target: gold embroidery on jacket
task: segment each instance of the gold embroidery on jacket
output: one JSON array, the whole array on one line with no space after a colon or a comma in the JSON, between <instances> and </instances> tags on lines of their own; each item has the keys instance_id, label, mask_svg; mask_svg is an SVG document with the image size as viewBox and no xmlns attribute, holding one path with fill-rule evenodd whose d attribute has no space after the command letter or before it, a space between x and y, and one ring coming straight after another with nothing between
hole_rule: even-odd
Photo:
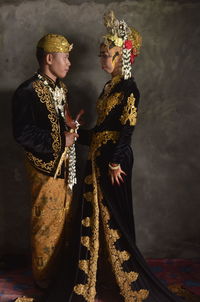
<instances>
[{"instance_id":1,"label":"gold embroidery on jacket","mask_svg":"<svg viewBox=\"0 0 200 302\"><path fill-rule=\"evenodd\" d=\"M135 106L135 98L132 92L131 94L128 98L127 103L123 110L123 112L120 118L121 123L124 125L125 125L128 120L130 124L132 126L134 126L136 124L137 116L137 108Z\"/></svg>"},{"instance_id":2,"label":"gold embroidery on jacket","mask_svg":"<svg viewBox=\"0 0 200 302\"><path fill-rule=\"evenodd\" d=\"M122 75L116 75L118 76L113 77L111 81L110 81L104 86L103 93L103 97L106 98L109 96L115 85L116 86L122 79Z\"/></svg>"},{"instance_id":3,"label":"gold embroidery on jacket","mask_svg":"<svg viewBox=\"0 0 200 302\"><path fill-rule=\"evenodd\" d=\"M112 95L109 97L104 97L104 95L100 98L98 99L97 104L97 112L98 114L97 125L99 125L103 122L110 112L116 105L120 104L124 96L122 92L118 93L116 93Z\"/></svg>"},{"instance_id":4,"label":"gold embroidery on jacket","mask_svg":"<svg viewBox=\"0 0 200 302\"><path fill-rule=\"evenodd\" d=\"M98 116L97 125L101 124L112 109L115 106L120 102L123 96L123 94L121 93L116 93L113 95L109 97L110 94L115 86L122 80L122 76L120 75L118 75L114 77L113 76L112 80L105 85L104 88L103 92L101 96L97 101L97 108Z\"/></svg>"},{"instance_id":5,"label":"gold embroidery on jacket","mask_svg":"<svg viewBox=\"0 0 200 302\"><path fill-rule=\"evenodd\" d=\"M92 156L93 157L95 158L97 155L97 151L102 145L107 143L110 139L111 141L112 139L113 143L116 143L119 137L119 132L117 131L104 131L102 132L98 132L94 134L93 133L90 149L89 154L89 158L90 160Z\"/></svg>"},{"instance_id":6,"label":"gold embroidery on jacket","mask_svg":"<svg viewBox=\"0 0 200 302\"><path fill-rule=\"evenodd\" d=\"M37 168L46 172L50 173L54 167L56 160L58 159L59 153L61 150L61 142L60 129L59 120L58 120L54 105L53 106L52 98L51 94L48 88L43 83L43 81L38 80L33 83L33 87L35 90L41 102L45 104L49 112L48 117L51 123L52 127L51 135L53 143L52 144L53 153L54 159L48 162L44 162L44 161L36 157L30 152L26 152L26 154L29 160L34 163L34 164ZM65 92L67 92L67 89L64 83L61 82L61 86L62 86Z\"/></svg>"}]
</instances>

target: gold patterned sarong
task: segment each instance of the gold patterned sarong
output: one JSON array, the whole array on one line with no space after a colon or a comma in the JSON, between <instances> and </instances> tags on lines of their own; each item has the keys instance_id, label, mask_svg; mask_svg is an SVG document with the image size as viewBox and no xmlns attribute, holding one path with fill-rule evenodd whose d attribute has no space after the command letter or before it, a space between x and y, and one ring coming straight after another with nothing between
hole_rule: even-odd
<instances>
[{"instance_id":1,"label":"gold patterned sarong","mask_svg":"<svg viewBox=\"0 0 200 302\"><path fill-rule=\"evenodd\" d=\"M55 179L52 177L43 174L26 162L27 171L30 179L32 204L31 229L32 259L32 267L34 279L39 286L46 287L54 274L58 265L61 251L67 236L66 231L70 228L66 227L70 219L72 194L66 183L66 179Z\"/></svg>"}]
</instances>

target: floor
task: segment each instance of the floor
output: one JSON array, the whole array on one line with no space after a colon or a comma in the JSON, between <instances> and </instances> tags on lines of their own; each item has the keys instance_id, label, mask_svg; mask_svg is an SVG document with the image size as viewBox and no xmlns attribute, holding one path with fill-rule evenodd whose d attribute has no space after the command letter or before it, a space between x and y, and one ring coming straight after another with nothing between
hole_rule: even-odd
<instances>
[{"instance_id":1,"label":"floor","mask_svg":"<svg viewBox=\"0 0 200 302\"><path fill-rule=\"evenodd\" d=\"M200 265L200 259L194 259L190 260L184 259L147 259L148 262L152 270L156 275L160 279L167 285L174 284L178 284L183 285L187 289L196 294L200 296ZM16 298L20 296L28 296L28 297L40 295L40 293L34 286L32 278L31 271L29 264L24 262L20 257L17 262L12 260L10 260L8 265L8 259L0 261L0 302L9 302ZM199 302L200 302L200 297L199 298Z\"/></svg>"}]
</instances>

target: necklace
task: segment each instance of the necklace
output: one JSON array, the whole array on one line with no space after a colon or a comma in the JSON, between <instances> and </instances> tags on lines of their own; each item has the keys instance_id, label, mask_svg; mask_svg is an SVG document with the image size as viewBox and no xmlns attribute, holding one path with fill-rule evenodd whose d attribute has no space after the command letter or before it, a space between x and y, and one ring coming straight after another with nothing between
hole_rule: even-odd
<instances>
[{"instance_id":1,"label":"necklace","mask_svg":"<svg viewBox=\"0 0 200 302\"><path fill-rule=\"evenodd\" d=\"M64 106L66 102L65 97L65 93L62 87L58 87L56 84L54 89L50 86L48 82L42 75L38 73L38 78L43 81L44 85L48 88L52 96L53 102L57 113L59 116L59 111L63 119L65 118L64 115Z\"/></svg>"},{"instance_id":2,"label":"necklace","mask_svg":"<svg viewBox=\"0 0 200 302\"><path fill-rule=\"evenodd\" d=\"M64 91L62 87L61 88L56 85L54 89L50 86L48 82L42 75L38 73L37 75L39 79L43 81L44 84L48 89L52 96L53 102L57 113L59 116L59 111L65 123L64 105L66 104L66 99ZM73 144L73 145L67 148L67 151L66 158L68 158L68 185L71 190L72 190L73 186L77 183L76 172L76 155L75 144ZM78 126L77 124L77 129L74 131L77 132ZM65 124L66 129L67 131L67 127ZM61 166L59 169L60 170ZM56 175L57 177L57 172Z\"/></svg>"}]
</instances>

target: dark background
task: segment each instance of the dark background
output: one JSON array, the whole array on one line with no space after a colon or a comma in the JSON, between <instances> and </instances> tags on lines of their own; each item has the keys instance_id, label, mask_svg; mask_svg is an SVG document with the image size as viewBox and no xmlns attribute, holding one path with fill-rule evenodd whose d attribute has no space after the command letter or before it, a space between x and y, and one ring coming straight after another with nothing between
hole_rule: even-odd
<instances>
[{"instance_id":1,"label":"dark background","mask_svg":"<svg viewBox=\"0 0 200 302\"><path fill-rule=\"evenodd\" d=\"M200 123L199 73L200 69L200 1L167 1L163 0L119 1L63 1L59 0L41 1L23 1L9 0L0 2L0 123L0 255L11 253L22 254L29 250L29 234L30 202L23 160L23 152L12 138L10 105L13 92L20 83L31 76L38 69L35 57L35 47L38 40L45 34L51 32L65 35L75 45L70 57L72 66L66 80L69 91L69 101L71 109L74 113L82 107L86 109L85 127L91 127L95 122L95 102L105 82L108 78L100 69L97 55L100 38L104 32L102 16L107 9L113 9L119 18L124 18L128 24L136 27L143 37L143 46L134 66L134 74L141 93L141 98L138 122L133 141L135 160L133 175L134 212L136 220L137 242L146 257L198 257L200 252L200 213L199 209L200 185L200 163L199 159L200 143L199 135ZM79 174L82 173L87 149L79 149ZM80 202L77 191L74 202Z\"/></svg>"}]
</instances>

